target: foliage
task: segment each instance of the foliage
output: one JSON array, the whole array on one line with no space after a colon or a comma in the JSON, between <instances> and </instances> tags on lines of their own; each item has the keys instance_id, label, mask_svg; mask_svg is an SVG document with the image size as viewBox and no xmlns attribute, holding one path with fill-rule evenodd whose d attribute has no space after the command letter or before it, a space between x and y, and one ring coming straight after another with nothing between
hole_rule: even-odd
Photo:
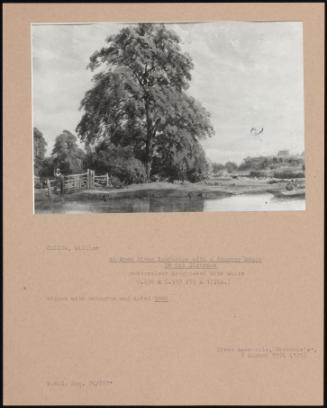
<instances>
[{"instance_id":1,"label":"foliage","mask_svg":"<svg viewBox=\"0 0 327 408\"><path fill-rule=\"evenodd\" d=\"M88 152L85 163L88 168L96 170L99 174L108 173L116 178L125 184L136 183L140 183L146 181L146 175L145 168L142 162L134 157L133 150L130 146L122 146L118 145L116 146L109 141L103 141L96 147L95 152Z\"/></svg>"},{"instance_id":2,"label":"foliage","mask_svg":"<svg viewBox=\"0 0 327 408\"><path fill-rule=\"evenodd\" d=\"M42 167L42 163L45 157L47 143L45 140L43 135L41 131L35 127L33 129L33 136L34 158L34 174L38 176Z\"/></svg>"},{"instance_id":3,"label":"foliage","mask_svg":"<svg viewBox=\"0 0 327 408\"><path fill-rule=\"evenodd\" d=\"M300 178L304 178L305 176L304 172L302 171L296 171L289 169L285 169L283 170L275 171L274 173L274 177L277 178L281 179Z\"/></svg>"},{"instance_id":4,"label":"foliage","mask_svg":"<svg viewBox=\"0 0 327 408\"><path fill-rule=\"evenodd\" d=\"M67 130L65 130L56 138L52 153L52 157L55 168L60 168L63 174L67 174L78 173L83 170L83 165L85 154L83 150L78 147L77 142L77 137Z\"/></svg>"},{"instance_id":5,"label":"foliage","mask_svg":"<svg viewBox=\"0 0 327 408\"><path fill-rule=\"evenodd\" d=\"M54 161L52 157L46 157L43 161L39 172L39 176L41 177L48 178L53 176L54 174L55 168Z\"/></svg>"},{"instance_id":6,"label":"foliage","mask_svg":"<svg viewBox=\"0 0 327 408\"><path fill-rule=\"evenodd\" d=\"M86 145L108 140L107 149L113 149L118 146L130 148L135 159L142 162L149 181L155 157L163 157L162 149L167 149L170 161L180 163L177 167L181 170L183 160L180 156L183 149L187 150L186 155L192 154L199 144L200 139L213 134L213 129L210 123L209 114L197 101L186 93L191 77L190 71L193 67L191 58L181 50L178 36L162 24L140 24L124 28L116 35L110 36L107 40L107 46L91 55L89 67L92 71L105 68L93 76L94 86L85 94L80 107L85 111L76 129L79 136ZM178 172L172 170L176 178Z\"/></svg>"},{"instance_id":7,"label":"foliage","mask_svg":"<svg viewBox=\"0 0 327 408\"><path fill-rule=\"evenodd\" d=\"M230 161L225 164L225 167L228 173L231 173L237 170L238 168L237 164L233 162Z\"/></svg>"},{"instance_id":8,"label":"foliage","mask_svg":"<svg viewBox=\"0 0 327 408\"><path fill-rule=\"evenodd\" d=\"M225 168L226 167L222 164L218 163L213 163L212 165L212 169L213 173L217 174L218 173L224 170Z\"/></svg>"},{"instance_id":9,"label":"foliage","mask_svg":"<svg viewBox=\"0 0 327 408\"><path fill-rule=\"evenodd\" d=\"M184 146L184 148L177 149L174 145L170 146L168 149L164 147L158 148L157 153L153 161L153 173L158 175L162 178L170 180L168 181L179 180L188 180L192 182L196 182L205 178L208 173L208 164L206 160L204 151L200 144L196 144L189 146Z\"/></svg>"},{"instance_id":10,"label":"foliage","mask_svg":"<svg viewBox=\"0 0 327 408\"><path fill-rule=\"evenodd\" d=\"M270 156L261 156L257 157L248 157L243 161L239 167L239 170L256 170L279 169L286 166L295 168L296 167L303 167L304 162L303 157L291 156L286 157Z\"/></svg>"}]
</instances>

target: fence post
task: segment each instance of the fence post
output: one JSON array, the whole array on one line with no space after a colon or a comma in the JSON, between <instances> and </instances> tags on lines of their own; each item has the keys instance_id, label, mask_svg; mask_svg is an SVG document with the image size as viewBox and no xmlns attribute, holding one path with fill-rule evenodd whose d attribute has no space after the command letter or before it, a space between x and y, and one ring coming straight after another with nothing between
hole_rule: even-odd
<instances>
[{"instance_id":1,"label":"fence post","mask_svg":"<svg viewBox=\"0 0 327 408\"><path fill-rule=\"evenodd\" d=\"M87 189L90 189L90 169L87 169Z\"/></svg>"},{"instance_id":2,"label":"fence post","mask_svg":"<svg viewBox=\"0 0 327 408\"><path fill-rule=\"evenodd\" d=\"M109 175L110 174L106 173L106 187L109 187Z\"/></svg>"},{"instance_id":3,"label":"fence post","mask_svg":"<svg viewBox=\"0 0 327 408\"><path fill-rule=\"evenodd\" d=\"M51 188L50 181L48 178L46 181L48 192L48 197L51 198Z\"/></svg>"}]
</instances>

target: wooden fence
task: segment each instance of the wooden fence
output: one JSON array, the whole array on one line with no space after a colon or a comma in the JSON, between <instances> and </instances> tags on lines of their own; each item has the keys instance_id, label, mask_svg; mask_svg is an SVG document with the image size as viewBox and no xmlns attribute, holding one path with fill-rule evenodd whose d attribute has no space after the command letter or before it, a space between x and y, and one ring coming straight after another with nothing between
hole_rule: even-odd
<instances>
[{"instance_id":1,"label":"wooden fence","mask_svg":"<svg viewBox=\"0 0 327 408\"><path fill-rule=\"evenodd\" d=\"M111 180L108 173L104 175L95 175L94 170L88 170L85 173L68 175L63 176L64 180L64 193L70 193L78 191L85 189L90 189L100 187L111 187ZM55 177L45 178L34 176L34 189L46 189L49 193L55 192L57 183ZM57 186L58 190L61 189Z\"/></svg>"},{"instance_id":2,"label":"wooden fence","mask_svg":"<svg viewBox=\"0 0 327 408\"><path fill-rule=\"evenodd\" d=\"M95 176L95 174L92 179L93 187L111 187L111 181L109 176L108 173L107 174L99 176Z\"/></svg>"}]
</instances>

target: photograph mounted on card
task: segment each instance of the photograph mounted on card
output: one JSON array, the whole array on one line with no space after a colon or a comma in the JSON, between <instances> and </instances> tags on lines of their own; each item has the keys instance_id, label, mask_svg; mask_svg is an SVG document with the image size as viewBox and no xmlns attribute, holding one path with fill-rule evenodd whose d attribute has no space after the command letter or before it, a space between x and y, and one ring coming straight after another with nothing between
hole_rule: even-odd
<instances>
[{"instance_id":1,"label":"photograph mounted on card","mask_svg":"<svg viewBox=\"0 0 327 408\"><path fill-rule=\"evenodd\" d=\"M324 6L311 3L58 3L4 4L4 98L3 178L4 200L4 405L183 406L311 406L323 403L324 233Z\"/></svg>"}]
</instances>

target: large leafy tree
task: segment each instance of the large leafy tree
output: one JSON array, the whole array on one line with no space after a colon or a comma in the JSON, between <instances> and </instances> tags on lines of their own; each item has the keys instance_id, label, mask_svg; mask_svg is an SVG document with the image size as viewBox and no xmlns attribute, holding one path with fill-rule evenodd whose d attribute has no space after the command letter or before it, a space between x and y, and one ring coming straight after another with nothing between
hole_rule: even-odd
<instances>
[{"instance_id":1,"label":"large leafy tree","mask_svg":"<svg viewBox=\"0 0 327 408\"><path fill-rule=\"evenodd\" d=\"M81 171L83 167L83 162L85 157L85 153L82 149L78 147L77 141L78 141L77 137L67 130L64 130L61 134L56 137L55 143L52 152L52 158L54 166L60 168L62 172L66 174L77 173Z\"/></svg>"},{"instance_id":2,"label":"large leafy tree","mask_svg":"<svg viewBox=\"0 0 327 408\"><path fill-rule=\"evenodd\" d=\"M161 148L169 149L171 154L186 150L191 154L200 139L212 135L213 129L210 123L209 114L200 104L186 92L189 86L193 66L190 56L182 52L179 38L173 31L169 30L162 24L140 24L124 28L117 34L107 38L107 46L91 55L89 69L98 71L93 77L94 85L85 95L81 103L84 113L76 130L86 145L109 139L112 144L132 147L133 153L145 166L147 178L150 178L153 161Z\"/></svg>"},{"instance_id":3,"label":"large leafy tree","mask_svg":"<svg viewBox=\"0 0 327 408\"><path fill-rule=\"evenodd\" d=\"M46 149L47 143L41 131L35 127L33 129L33 136L34 158L34 174L38 176L42 167L42 164L45 158Z\"/></svg>"}]
</instances>

